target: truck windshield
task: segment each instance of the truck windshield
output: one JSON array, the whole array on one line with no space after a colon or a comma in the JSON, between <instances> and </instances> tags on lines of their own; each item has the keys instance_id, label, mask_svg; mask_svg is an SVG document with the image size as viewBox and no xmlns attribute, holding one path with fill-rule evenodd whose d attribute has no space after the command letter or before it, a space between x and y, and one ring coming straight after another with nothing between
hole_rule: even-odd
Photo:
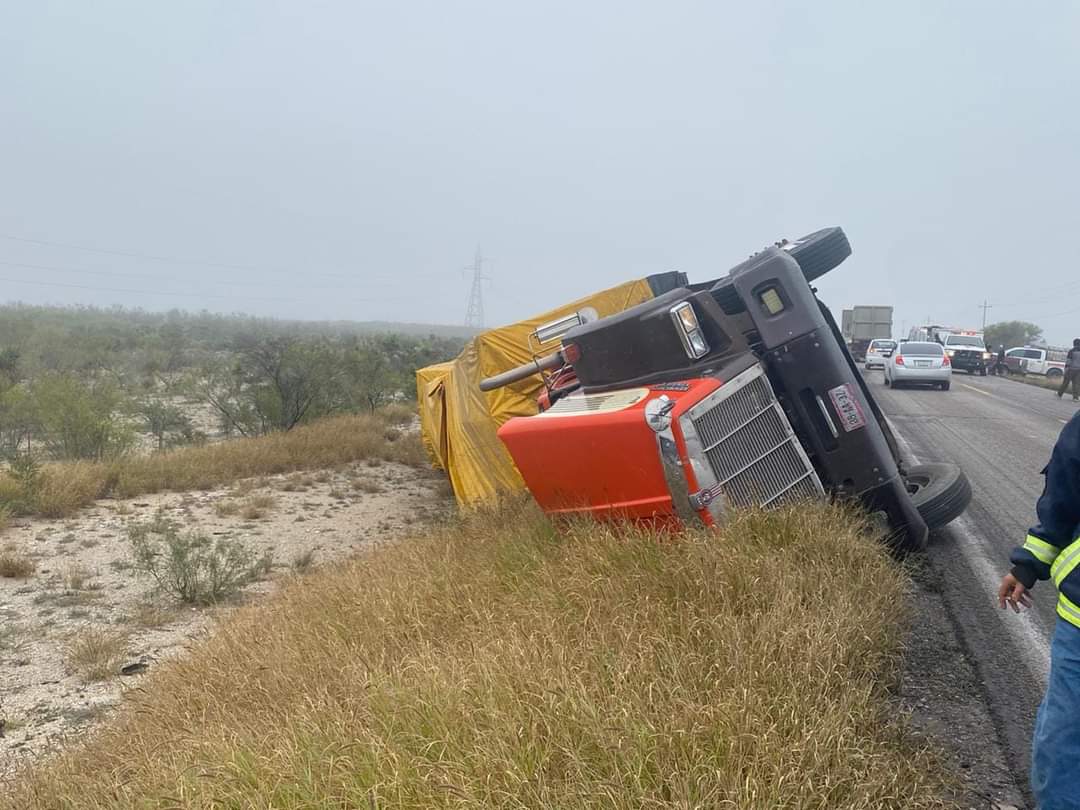
<instances>
[{"instance_id":1,"label":"truck windshield","mask_svg":"<svg viewBox=\"0 0 1080 810\"><path fill-rule=\"evenodd\" d=\"M946 339L946 345L951 346L959 346L972 347L981 349L985 348L982 336L950 335Z\"/></svg>"}]
</instances>

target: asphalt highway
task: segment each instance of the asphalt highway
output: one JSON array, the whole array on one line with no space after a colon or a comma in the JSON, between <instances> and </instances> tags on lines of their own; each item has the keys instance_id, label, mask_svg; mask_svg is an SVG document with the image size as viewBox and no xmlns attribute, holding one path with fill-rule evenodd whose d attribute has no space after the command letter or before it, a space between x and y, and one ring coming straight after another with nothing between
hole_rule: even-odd
<instances>
[{"instance_id":1,"label":"asphalt highway","mask_svg":"<svg viewBox=\"0 0 1080 810\"><path fill-rule=\"evenodd\" d=\"M872 390L898 436L904 453L921 462L951 461L961 465L972 483L973 501L964 516L933 535L927 555L934 580L970 660L974 664L1011 767L1019 782L1026 785L1031 732L1048 670L1050 638L1056 621L1054 587L1042 582L1035 589L1033 609L1021 615L999 610L995 602L998 579L1008 570L1008 555L1014 546L1022 543L1028 527L1035 522L1035 505L1043 486L1041 473L1061 429L1079 408L1070 398L1059 400L1051 391L1009 380L954 373L950 392L925 389L890 390L884 386L882 371L864 373Z\"/></svg>"}]
</instances>

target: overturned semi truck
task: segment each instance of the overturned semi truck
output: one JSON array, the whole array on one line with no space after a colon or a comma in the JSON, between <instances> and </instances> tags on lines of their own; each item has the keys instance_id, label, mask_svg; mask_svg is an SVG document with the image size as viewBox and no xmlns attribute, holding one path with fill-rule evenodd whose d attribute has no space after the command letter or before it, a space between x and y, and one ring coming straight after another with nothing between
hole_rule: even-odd
<instances>
[{"instance_id":1,"label":"overturned semi truck","mask_svg":"<svg viewBox=\"0 0 1080 810\"><path fill-rule=\"evenodd\" d=\"M859 373L835 321L810 285L851 255L845 232L835 226L761 250L719 279L698 284L685 283L605 318L580 310L538 328L529 335L532 360L479 382L485 393L542 380L535 414L510 417L496 432L533 497L546 512L687 525L718 525L729 510L749 506L770 507L812 499L856 500L889 522L893 544L906 550L923 548L929 532L960 516L972 498L969 483L960 468L950 463L907 465L881 411Z\"/></svg>"}]
</instances>

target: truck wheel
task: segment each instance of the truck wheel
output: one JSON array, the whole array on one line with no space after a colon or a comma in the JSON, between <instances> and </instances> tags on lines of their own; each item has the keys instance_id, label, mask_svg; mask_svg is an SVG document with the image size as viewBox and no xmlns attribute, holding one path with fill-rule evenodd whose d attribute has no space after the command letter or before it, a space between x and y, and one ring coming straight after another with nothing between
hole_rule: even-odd
<instances>
[{"instance_id":1,"label":"truck wheel","mask_svg":"<svg viewBox=\"0 0 1080 810\"><path fill-rule=\"evenodd\" d=\"M1062 377L1064 373L1059 369L1053 368L1048 370L1046 375L1048 379L1058 379Z\"/></svg>"},{"instance_id":2,"label":"truck wheel","mask_svg":"<svg viewBox=\"0 0 1080 810\"><path fill-rule=\"evenodd\" d=\"M945 463L932 463L910 467L906 470L905 481L914 505L931 530L942 527L961 515L969 504L972 494L970 483L961 469L956 465Z\"/></svg>"},{"instance_id":3,"label":"truck wheel","mask_svg":"<svg viewBox=\"0 0 1080 810\"><path fill-rule=\"evenodd\" d=\"M980 368L979 372L980 376L984 376L983 377L987 376L987 371L985 367L981 368Z\"/></svg>"},{"instance_id":4,"label":"truck wheel","mask_svg":"<svg viewBox=\"0 0 1080 810\"><path fill-rule=\"evenodd\" d=\"M843 262L852 253L849 241L840 227L829 227L815 232L792 241L785 248L798 264L808 282L812 282Z\"/></svg>"}]
</instances>

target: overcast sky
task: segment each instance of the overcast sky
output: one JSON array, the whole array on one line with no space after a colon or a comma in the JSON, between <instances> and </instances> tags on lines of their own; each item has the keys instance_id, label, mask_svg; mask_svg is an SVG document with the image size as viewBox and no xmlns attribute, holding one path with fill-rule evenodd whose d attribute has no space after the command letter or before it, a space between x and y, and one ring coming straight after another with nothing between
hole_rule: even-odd
<instances>
[{"instance_id":1,"label":"overcast sky","mask_svg":"<svg viewBox=\"0 0 1080 810\"><path fill-rule=\"evenodd\" d=\"M821 282L821 295L835 311L853 304L893 304L897 332L927 318L960 326L979 325L984 297L993 305L988 320L1034 320L1055 343L1080 335L1080 272L1076 260L1080 155L1080 7L1074 3L910 2L407 2L33 2L5 2L0 11L0 300L238 311L297 318L385 319L462 323L470 284L464 270L479 243L491 258L485 296L488 325L511 321L630 278L676 268L698 280L716 276L764 244L838 223L848 232L856 254Z\"/></svg>"}]
</instances>

